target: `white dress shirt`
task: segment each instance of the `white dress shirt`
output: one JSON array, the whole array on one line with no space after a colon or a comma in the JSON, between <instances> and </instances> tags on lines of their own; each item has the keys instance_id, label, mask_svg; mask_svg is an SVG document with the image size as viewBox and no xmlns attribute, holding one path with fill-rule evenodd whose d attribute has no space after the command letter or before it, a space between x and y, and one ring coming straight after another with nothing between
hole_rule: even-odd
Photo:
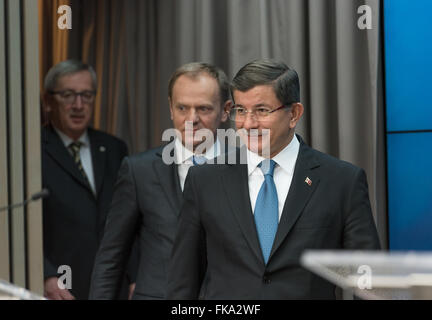
<instances>
[{"instance_id":1,"label":"white dress shirt","mask_svg":"<svg viewBox=\"0 0 432 320\"><path fill-rule=\"evenodd\" d=\"M87 130L80 137L77 141L81 142L80 153L80 159L84 170L86 174L90 184L90 186L94 194L96 194L95 182L94 178L92 162L90 143ZM69 145L74 142L74 141L58 129L54 127L54 128L60 137L65 146L72 155L72 153L69 148Z\"/></svg>"},{"instance_id":2,"label":"white dress shirt","mask_svg":"<svg viewBox=\"0 0 432 320\"><path fill-rule=\"evenodd\" d=\"M175 139L175 162L178 166L178 173L180 181L181 189L183 191L186 178L189 168L194 165L192 160L194 153L188 149L184 147L184 146L179 139ZM211 146L211 148L205 151L207 152L201 156L203 156L209 160L218 157L221 153L221 147L219 139L217 137L215 144Z\"/></svg>"},{"instance_id":3,"label":"white dress shirt","mask_svg":"<svg viewBox=\"0 0 432 320\"><path fill-rule=\"evenodd\" d=\"M287 197L292 180L293 174L299 151L300 144L295 134L292 140L281 152L271 159L276 162L273 177L277 192L278 200L278 204L279 222L281 217L286 198ZM265 159L256 153L247 150L248 176L248 180L249 192L252 210L254 213L255 206L259 191L264 181L264 175L258 165Z\"/></svg>"}]
</instances>

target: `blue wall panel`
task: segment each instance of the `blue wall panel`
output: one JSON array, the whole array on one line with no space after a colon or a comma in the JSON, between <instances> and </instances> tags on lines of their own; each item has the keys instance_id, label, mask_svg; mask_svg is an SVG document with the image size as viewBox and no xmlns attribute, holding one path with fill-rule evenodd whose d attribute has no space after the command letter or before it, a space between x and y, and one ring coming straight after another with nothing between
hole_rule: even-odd
<instances>
[{"instance_id":1,"label":"blue wall panel","mask_svg":"<svg viewBox=\"0 0 432 320\"><path fill-rule=\"evenodd\" d=\"M385 61L387 132L387 146L389 237L390 250L432 250L432 0L384 0Z\"/></svg>"},{"instance_id":2,"label":"blue wall panel","mask_svg":"<svg viewBox=\"0 0 432 320\"><path fill-rule=\"evenodd\" d=\"M388 134L388 207L390 215L389 223L390 249L423 250L432 250L432 133L415 133L411 134Z\"/></svg>"},{"instance_id":3,"label":"blue wall panel","mask_svg":"<svg viewBox=\"0 0 432 320\"><path fill-rule=\"evenodd\" d=\"M412 130L421 130L432 129L432 0L384 0L385 47L386 83L387 118L387 127L388 131Z\"/></svg>"}]
</instances>

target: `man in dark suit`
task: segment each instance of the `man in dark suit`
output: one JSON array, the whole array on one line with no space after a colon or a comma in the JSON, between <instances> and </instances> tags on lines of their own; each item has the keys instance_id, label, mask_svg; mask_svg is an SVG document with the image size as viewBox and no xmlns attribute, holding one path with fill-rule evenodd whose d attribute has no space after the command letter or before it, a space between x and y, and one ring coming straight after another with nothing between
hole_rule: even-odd
<instances>
[{"instance_id":1,"label":"man in dark suit","mask_svg":"<svg viewBox=\"0 0 432 320\"><path fill-rule=\"evenodd\" d=\"M51 195L43 201L43 223L45 290L45 296L51 299L88 299L90 279L95 256L102 236L107 212L111 201L116 177L122 160L127 154L127 147L124 142L117 138L89 127L92 116L96 89L96 76L93 68L79 61L69 60L60 63L50 69L45 78L44 110L49 119L50 124L42 129L42 171L43 187L49 189Z\"/></svg>"},{"instance_id":2,"label":"man in dark suit","mask_svg":"<svg viewBox=\"0 0 432 320\"><path fill-rule=\"evenodd\" d=\"M221 123L226 121L231 103L229 99L229 83L223 71L216 67L205 63L191 63L182 66L175 71L169 82L168 95L171 117L176 133L175 138L171 143L125 159L120 170L112 205L107 220L104 237L96 259L92 280L90 297L94 299L117 299L121 275L124 271L127 256L136 237L139 261L134 299L164 299L166 292L166 280L171 250L177 227L178 216L182 201L182 190L189 168L198 162L210 160L223 152L223 143L216 138L217 129ZM203 142L198 132L209 133L210 139Z\"/></svg>"},{"instance_id":3,"label":"man in dark suit","mask_svg":"<svg viewBox=\"0 0 432 320\"><path fill-rule=\"evenodd\" d=\"M379 249L379 242L371 211L365 172L358 167L319 152L307 146L300 137L294 134L295 127L303 113L303 107L299 102L299 81L297 73L281 62L269 61L255 61L244 66L235 77L231 87L234 103L229 117L234 121L245 144L244 163L213 165L195 167L190 171L185 187L184 196L168 279L168 299L198 299L200 291L204 299L335 299L334 286L300 267L299 258L305 249ZM203 273L206 280L203 288Z\"/></svg>"}]
</instances>

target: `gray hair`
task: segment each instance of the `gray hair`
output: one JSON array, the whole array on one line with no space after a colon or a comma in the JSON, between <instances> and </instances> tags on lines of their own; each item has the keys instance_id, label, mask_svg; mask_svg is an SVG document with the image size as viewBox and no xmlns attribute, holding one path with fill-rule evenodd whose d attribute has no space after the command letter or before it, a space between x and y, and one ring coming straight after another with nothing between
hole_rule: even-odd
<instances>
[{"instance_id":1,"label":"gray hair","mask_svg":"<svg viewBox=\"0 0 432 320\"><path fill-rule=\"evenodd\" d=\"M180 76L185 75L194 78L203 73L205 73L214 78L218 83L220 91L221 104L230 99L230 95L229 82L227 77L223 70L213 65L207 63L199 62L193 62L180 66L172 75L169 81L168 91L168 95L171 100L172 98L172 93L174 85L176 81Z\"/></svg>"},{"instance_id":2,"label":"gray hair","mask_svg":"<svg viewBox=\"0 0 432 320\"><path fill-rule=\"evenodd\" d=\"M300 87L298 74L294 69L290 68L283 62L271 60L256 60L247 64L238 71L233 80L231 86L231 94L236 90L243 92L247 91L258 85L271 85L273 88L277 98L285 105L289 105L296 102L300 102Z\"/></svg>"},{"instance_id":3,"label":"gray hair","mask_svg":"<svg viewBox=\"0 0 432 320\"><path fill-rule=\"evenodd\" d=\"M44 82L44 88L46 92L55 90L56 85L59 78L63 76L73 74L82 71L89 71L91 75L93 88L95 91L97 88L97 78L96 73L93 68L93 67L78 60L67 60L59 63L52 67L48 72L45 77Z\"/></svg>"}]
</instances>

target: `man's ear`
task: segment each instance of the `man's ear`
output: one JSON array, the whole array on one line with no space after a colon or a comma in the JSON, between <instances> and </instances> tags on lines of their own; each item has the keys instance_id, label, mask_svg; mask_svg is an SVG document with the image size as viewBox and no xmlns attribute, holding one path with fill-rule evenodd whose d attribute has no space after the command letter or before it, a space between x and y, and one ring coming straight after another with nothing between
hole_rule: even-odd
<instances>
[{"instance_id":1,"label":"man's ear","mask_svg":"<svg viewBox=\"0 0 432 320\"><path fill-rule=\"evenodd\" d=\"M42 96L42 107L44 112L47 113L51 112L52 110L52 96L50 94L46 93Z\"/></svg>"},{"instance_id":2,"label":"man's ear","mask_svg":"<svg viewBox=\"0 0 432 320\"><path fill-rule=\"evenodd\" d=\"M292 111L293 116L291 119L289 124L290 128L295 128L298 122L301 118L304 112L304 108L302 104L300 103L294 103L291 108L292 108L291 113Z\"/></svg>"},{"instance_id":3,"label":"man's ear","mask_svg":"<svg viewBox=\"0 0 432 320\"><path fill-rule=\"evenodd\" d=\"M224 105L223 112L221 120L223 122L227 121L231 109L233 104L231 100L227 100Z\"/></svg>"}]
</instances>

